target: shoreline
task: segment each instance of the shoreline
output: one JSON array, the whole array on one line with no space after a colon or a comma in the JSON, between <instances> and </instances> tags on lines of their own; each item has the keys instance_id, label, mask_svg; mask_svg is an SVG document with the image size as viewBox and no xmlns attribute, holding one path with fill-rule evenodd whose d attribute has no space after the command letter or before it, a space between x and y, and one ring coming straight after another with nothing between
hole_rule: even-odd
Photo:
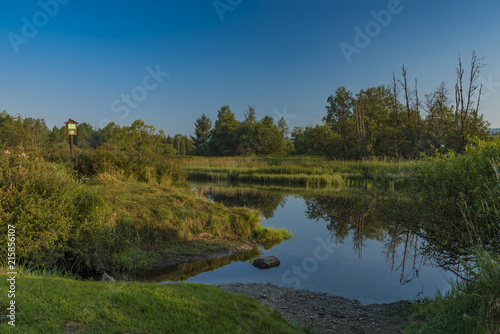
<instances>
[{"instance_id":1,"label":"shoreline","mask_svg":"<svg viewBox=\"0 0 500 334\"><path fill-rule=\"evenodd\" d=\"M409 308L411 302L403 300L391 303L365 305L356 300L330 294L303 289L295 289L291 287L282 287L269 283L227 283L225 284L208 284L223 290L253 297L263 304L269 306L279 312L284 318L293 323L298 323L305 328L313 330L319 333L400 333L400 328L406 321L404 314ZM255 249L255 245L249 244L244 244L236 246L232 246L225 250L219 250L191 256L181 256L163 262L154 268L164 266L173 266L201 260L209 260L241 253Z\"/></svg>"},{"instance_id":2,"label":"shoreline","mask_svg":"<svg viewBox=\"0 0 500 334\"><path fill-rule=\"evenodd\" d=\"M404 314L409 308L411 303L405 300L389 303L365 305L356 300L330 294L303 289L296 289L289 287L282 287L269 283L227 283L225 284L207 284L226 291L253 297L263 304L269 306L279 312L284 318L293 323L297 323L305 328L313 330L319 333L401 333L400 328L406 321ZM159 268L163 266L173 266L203 260L209 260L254 250L256 245L246 244L236 246L232 246L225 250L219 250L191 256L181 256L163 262L154 268Z\"/></svg>"},{"instance_id":3,"label":"shoreline","mask_svg":"<svg viewBox=\"0 0 500 334\"><path fill-rule=\"evenodd\" d=\"M406 321L404 314L410 306L410 301L402 301L386 304L375 304L363 305L359 301L323 293L306 290L299 290L288 287L281 287L268 283L230 283L212 285L223 290L253 297L263 304L271 307L276 310L287 320L299 324L304 327L322 333L401 333L400 328Z\"/></svg>"}]
</instances>

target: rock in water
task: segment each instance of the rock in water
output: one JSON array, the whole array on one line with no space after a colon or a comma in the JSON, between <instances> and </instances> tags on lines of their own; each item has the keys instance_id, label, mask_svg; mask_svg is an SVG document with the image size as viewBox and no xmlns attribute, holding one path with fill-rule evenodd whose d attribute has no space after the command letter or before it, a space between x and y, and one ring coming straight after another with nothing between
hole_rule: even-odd
<instances>
[{"instance_id":1,"label":"rock in water","mask_svg":"<svg viewBox=\"0 0 500 334\"><path fill-rule=\"evenodd\" d=\"M115 279L111 276L106 273L103 273L103 275L101 281L105 281L114 283L115 281Z\"/></svg>"},{"instance_id":2,"label":"rock in water","mask_svg":"<svg viewBox=\"0 0 500 334\"><path fill-rule=\"evenodd\" d=\"M277 267L281 264L280 263L279 259L274 256L270 256L268 257L255 259L252 264L259 269L268 269L273 267Z\"/></svg>"}]
</instances>

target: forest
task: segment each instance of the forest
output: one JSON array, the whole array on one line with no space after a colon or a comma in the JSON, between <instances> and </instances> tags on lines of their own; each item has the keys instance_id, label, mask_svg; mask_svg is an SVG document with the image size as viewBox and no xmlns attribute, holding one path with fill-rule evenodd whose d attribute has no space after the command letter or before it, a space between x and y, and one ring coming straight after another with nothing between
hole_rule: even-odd
<instances>
[{"instance_id":1,"label":"forest","mask_svg":"<svg viewBox=\"0 0 500 334\"><path fill-rule=\"evenodd\" d=\"M138 145L151 151L167 155L230 156L265 155L292 155L323 156L329 159L344 160L357 160L369 157L381 157L411 159L418 158L421 154L432 155L435 151L463 153L466 147L474 138L483 140L490 137L489 122L479 113L482 87L478 82L480 71L484 66L481 60L473 53L469 69L465 69L459 56L456 73L457 77L452 98L445 82L441 83L435 90L420 96L417 79L410 85L407 67L403 66L398 79L394 73L391 84L367 88L355 93L342 86L325 99L325 111L321 124L290 128L284 115L278 121L267 115L258 120L254 106L249 106L240 122L228 104L217 110L217 117L214 122L205 113L195 120L193 135L178 134L171 136L137 119L129 126L121 126L111 122L100 130L85 122L78 125L78 134L74 139L76 147L83 150L101 147L127 147ZM4 111L0 115L0 145L5 148L18 146L47 155L47 149L52 152L68 147L68 138L65 125L55 126L50 130L43 119L23 118L19 115L13 116Z\"/></svg>"}]
</instances>

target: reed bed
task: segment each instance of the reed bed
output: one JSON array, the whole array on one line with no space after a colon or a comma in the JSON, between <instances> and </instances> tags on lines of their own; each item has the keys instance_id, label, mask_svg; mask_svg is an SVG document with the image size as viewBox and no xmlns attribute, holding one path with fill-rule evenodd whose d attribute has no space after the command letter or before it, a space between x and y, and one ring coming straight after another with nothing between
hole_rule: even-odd
<instances>
[{"instance_id":1,"label":"reed bed","mask_svg":"<svg viewBox=\"0 0 500 334\"><path fill-rule=\"evenodd\" d=\"M368 159L360 161L352 161L328 160L324 158L303 157L184 157L176 160L188 174L190 181L231 182L251 182L267 184L294 185L328 185L341 186L349 184L358 184L366 180L382 181L388 184L407 179L416 165L416 161L403 161L384 159Z\"/></svg>"}]
</instances>

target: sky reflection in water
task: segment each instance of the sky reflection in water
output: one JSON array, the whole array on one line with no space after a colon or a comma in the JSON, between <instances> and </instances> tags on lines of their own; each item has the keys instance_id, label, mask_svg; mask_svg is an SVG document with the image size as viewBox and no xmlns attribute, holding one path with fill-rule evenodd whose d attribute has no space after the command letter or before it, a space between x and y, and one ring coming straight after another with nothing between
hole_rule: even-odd
<instances>
[{"instance_id":1,"label":"sky reflection in water","mask_svg":"<svg viewBox=\"0 0 500 334\"><path fill-rule=\"evenodd\" d=\"M251 265L251 259L255 257L256 253L243 254L239 257L228 257L224 259L201 262L187 267L167 268L162 275L155 277L167 283L172 280L199 283L214 284L234 282L248 283L253 282L266 283L324 292L335 295L356 299L365 304L372 303L385 303L425 296L433 296L438 289L443 292L449 289L448 280L454 277L416 253L413 249L421 243L416 237L408 234L401 234L379 217L369 199L349 196L349 192L314 195L286 195L281 192L262 192L254 190L238 191L213 188L214 192L209 192L208 196L217 201L224 201L228 204L253 206L261 209L268 218L263 221L263 225L278 228L285 227L293 232L294 238L286 241L268 250L261 249L261 256L275 255L281 262L280 267L267 270L259 270ZM390 235L398 235L398 242L395 246Z\"/></svg>"}]
</instances>

